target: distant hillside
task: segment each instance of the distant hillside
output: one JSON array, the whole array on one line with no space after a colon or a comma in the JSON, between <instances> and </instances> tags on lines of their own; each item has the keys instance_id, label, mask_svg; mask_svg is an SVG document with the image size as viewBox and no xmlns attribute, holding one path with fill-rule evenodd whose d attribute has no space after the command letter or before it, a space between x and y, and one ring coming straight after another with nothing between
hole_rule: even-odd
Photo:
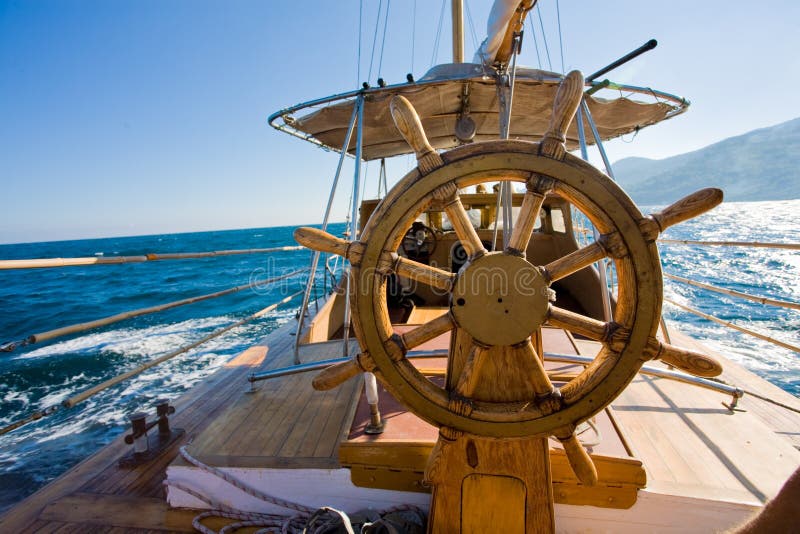
<instances>
[{"instance_id":1,"label":"distant hillside","mask_svg":"<svg viewBox=\"0 0 800 534\"><path fill-rule=\"evenodd\" d=\"M771 127L755 130L739 136L729 138L699 150L661 160L654 160L643 158L627 158L616 162L613 166L616 179L629 195L639 204L664 204L669 203L699 188L712 186L723 189L726 201L771 200L800 199L800 118Z\"/></svg>"}]
</instances>

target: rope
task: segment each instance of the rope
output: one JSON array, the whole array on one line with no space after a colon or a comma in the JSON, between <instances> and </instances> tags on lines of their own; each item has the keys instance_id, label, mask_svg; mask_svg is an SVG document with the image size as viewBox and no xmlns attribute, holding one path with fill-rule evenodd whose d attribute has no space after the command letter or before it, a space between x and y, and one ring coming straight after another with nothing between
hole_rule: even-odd
<instances>
[{"instance_id":1,"label":"rope","mask_svg":"<svg viewBox=\"0 0 800 534\"><path fill-rule=\"evenodd\" d=\"M537 2L536 8L539 19L540 26L541 30L542 39L544 44L547 58L548 62L548 69L552 71L552 64L550 56L549 48L544 28L543 23L540 6Z\"/></svg>"},{"instance_id":2,"label":"rope","mask_svg":"<svg viewBox=\"0 0 800 534\"><path fill-rule=\"evenodd\" d=\"M349 534L355 534L351 520L345 512L329 507L316 509L266 493L245 483L221 469L205 464L191 455L184 446L180 448L180 454L185 460L199 469L216 477L246 494L266 503L295 512L292 516L257 512L242 512L220 503L181 483L167 480L164 485L185 492L213 508L194 517L192 524L195 529L205 534L217 534L200 522L204 519L214 517L237 520L238 522L227 525L220 530L219 534L230 532L243 527L253 527L280 528L280 532L290 533L317 534L332 532L334 528L342 529ZM425 513L419 508L412 505L398 505L374 513L379 519L365 524L361 531L372 526L383 525L390 532L396 531L385 521L388 514L399 512L410 512L416 514L421 520L421 526L425 525Z\"/></svg>"},{"instance_id":3,"label":"rope","mask_svg":"<svg viewBox=\"0 0 800 534\"><path fill-rule=\"evenodd\" d=\"M772 248L794 250L800 250L800 244L796 243L775 243L753 242L716 241L701 241L687 240L665 239L659 239L660 243L674 244L693 245L720 246L735 246L761 248Z\"/></svg>"},{"instance_id":4,"label":"rope","mask_svg":"<svg viewBox=\"0 0 800 534\"><path fill-rule=\"evenodd\" d=\"M130 311L87 322L75 324L40 333L30 335L19 341L8 342L0 346L0 352L12 352L17 348L96 328L119 322L131 318L158 312L206 300L223 296L249 288L256 288L288 278L307 271L308 268L295 271L257 283L249 282L249 283L208 294L188 298L159 305Z\"/></svg>"},{"instance_id":5,"label":"rope","mask_svg":"<svg viewBox=\"0 0 800 534\"><path fill-rule=\"evenodd\" d=\"M413 74L414 70L415 49L416 31L416 20L417 0L414 0L412 14L412 26L411 61L411 67L409 72Z\"/></svg>"},{"instance_id":6,"label":"rope","mask_svg":"<svg viewBox=\"0 0 800 534\"><path fill-rule=\"evenodd\" d=\"M464 5L466 9L466 12L474 47L477 51L479 44L473 19L469 5L469 1L465 0Z\"/></svg>"},{"instance_id":7,"label":"rope","mask_svg":"<svg viewBox=\"0 0 800 534\"><path fill-rule=\"evenodd\" d=\"M376 17L375 28L371 53L369 70L368 73L367 80L370 80L373 67L375 51L379 25L380 16L382 8L383 0L380 0L378 8L377 19Z\"/></svg>"},{"instance_id":8,"label":"rope","mask_svg":"<svg viewBox=\"0 0 800 534\"><path fill-rule=\"evenodd\" d=\"M61 408L70 408L98 393L127 379L137 375L150 368L169 360L227 332L232 329L264 315L274 310L280 305L288 302L304 292L299 291L251 315L229 325L202 338L198 341L185 346L160 357L145 363L132 370L116 376L65 400L60 405L52 405L0 429L0 436L57 411Z\"/></svg>"},{"instance_id":9,"label":"rope","mask_svg":"<svg viewBox=\"0 0 800 534\"><path fill-rule=\"evenodd\" d=\"M669 303L688 312L695 314L706 319L728 327L782 347L792 351L800 353L800 346L796 346L776 339L766 335L759 333L718 318L700 311L678 303L669 299L665 298L664 301Z\"/></svg>"},{"instance_id":10,"label":"rope","mask_svg":"<svg viewBox=\"0 0 800 534\"><path fill-rule=\"evenodd\" d=\"M363 0L360 0L359 5L359 22L358 35L357 58L357 77L355 86L358 87L361 82L361 74L360 76L361 68L362 50L363 30L363 26L362 22L363 16Z\"/></svg>"},{"instance_id":11,"label":"rope","mask_svg":"<svg viewBox=\"0 0 800 534\"><path fill-rule=\"evenodd\" d=\"M382 68L382 63L384 55L385 44L388 25L388 18L391 2L391 0L387 0L387 6L384 19L384 23L382 41L381 49L379 58L378 77L381 78Z\"/></svg>"},{"instance_id":12,"label":"rope","mask_svg":"<svg viewBox=\"0 0 800 534\"><path fill-rule=\"evenodd\" d=\"M180 454L184 459L196 467L221 479L230 485L251 496L264 502L272 504L276 506L309 515L314 512L314 509L298 503L276 497L261 491L239 480L228 473L218 468L204 464L189 454L185 446L180 448Z\"/></svg>"},{"instance_id":13,"label":"rope","mask_svg":"<svg viewBox=\"0 0 800 534\"><path fill-rule=\"evenodd\" d=\"M792 309L800 310L800 303L795 302L772 299L765 297L754 296L746 293L717 287L712 285L665 273L664 277L674 280L705 289L719 293L737 297L762 304Z\"/></svg>"},{"instance_id":14,"label":"rope","mask_svg":"<svg viewBox=\"0 0 800 534\"><path fill-rule=\"evenodd\" d=\"M800 413L800 409L795 408L770 398L761 395L748 390L742 390L746 394L785 409L796 413Z\"/></svg>"},{"instance_id":15,"label":"rope","mask_svg":"<svg viewBox=\"0 0 800 534\"><path fill-rule=\"evenodd\" d=\"M562 73L565 72L564 50L563 45L562 31L560 13L560 4L559 0L556 0L557 19L559 40L560 52L561 65L561 69Z\"/></svg>"},{"instance_id":16,"label":"rope","mask_svg":"<svg viewBox=\"0 0 800 534\"><path fill-rule=\"evenodd\" d=\"M255 249L245 249L181 253L148 253L143 255L131 256L89 257L0 260L0 270L46 268L80 266L137 263L153 261L203 258L233 255L265 253L302 250L306 247L299 246L279 247Z\"/></svg>"},{"instance_id":17,"label":"rope","mask_svg":"<svg viewBox=\"0 0 800 534\"><path fill-rule=\"evenodd\" d=\"M542 70L542 64L539 49L538 42L534 28L533 21L532 22L533 17L529 17L528 21L530 28L531 34L533 38L537 58L538 68Z\"/></svg>"},{"instance_id":18,"label":"rope","mask_svg":"<svg viewBox=\"0 0 800 534\"><path fill-rule=\"evenodd\" d=\"M434 43L433 50L431 58L430 67L432 67L438 55L438 51L442 29L446 0L442 0L441 8L437 31Z\"/></svg>"}]
</instances>

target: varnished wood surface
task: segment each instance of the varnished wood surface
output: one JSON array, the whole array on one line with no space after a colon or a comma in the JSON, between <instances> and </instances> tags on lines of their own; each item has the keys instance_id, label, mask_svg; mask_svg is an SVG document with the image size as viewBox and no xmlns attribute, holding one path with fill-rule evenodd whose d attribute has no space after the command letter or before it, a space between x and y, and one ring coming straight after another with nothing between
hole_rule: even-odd
<instances>
[{"instance_id":1,"label":"varnished wood surface","mask_svg":"<svg viewBox=\"0 0 800 534\"><path fill-rule=\"evenodd\" d=\"M119 469L117 460L131 449L122 436L60 477L5 512L0 519L0 532L120 532L134 530L138 532L191 531L192 512L167 507L163 485L166 469L176 456L180 446L202 434L210 425L219 424L218 418L247 388L246 375L261 368L281 366L291 355L293 323L289 323L272 333L262 344L251 347L235 358L223 368L174 402L177 411L171 418L172 427L186 429L186 435L153 462L133 469ZM120 502L125 502L129 513L116 513L123 508ZM132 513L140 509L149 513Z\"/></svg>"},{"instance_id":2,"label":"varnished wood surface","mask_svg":"<svg viewBox=\"0 0 800 534\"><path fill-rule=\"evenodd\" d=\"M800 461L800 455L791 444L800 448L800 416L746 396L739 403L746 412L730 415L720 402L731 400L727 396L660 379L639 377L613 406L616 422L622 427L635 457L644 461L647 474L647 490L701 498L755 501L771 496ZM119 439L5 513L0 520L1 532L191 532L191 511L168 509L162 485L165 470L176 454L179 443L154 463L132 470L118 470L116 462L129 448ZM292 323L269 335L264 345L252 347L177 401L172 425L186 429L197 445L212 438L202 436L211 425L221 428L229 424L222 415L244 396L247 374L258 368L281 366L291 359ZM326 453L324 447L311 449L311 442L289 431L277 449L287 456L273 456L278 467L281 460L300 466L321 466ZM797 399L722 358L726 370L722 378L748 389L752 389L798 407ZM573 341L568 336L545 330L546 351L570 352L577 346L583 354L592 352L593 342ZM207 458L218 465L245 466L252 463L252 457L228 455L238 447L251 447L246 438L238 444L226 444L216 456L207 451ZM557 484L554 488L557 503L577 498L570 484ZM346 391L334 397L318 416L317 423L326 418L327 410L350 402ZM292 417L311 416L311 411L287 411L286 429ZM673 343L693 348L692 341L672 333ZM567 464L560 469L555 461L553 479L570 474ZM277 382L265 389L264 393L282 389ZM433 360L419 364L436 367ZM604 454L600 445L594 452ZM313 356L303 353L303 361ZM601 480L604 466L599 465Z\"/></svg>"},{"instance_id":3,"label":"varnished wood surface","mask_svg":"<svg viewBox=\"0 0 800 534\"><path fill-rule=\"evenodd\" d=\"M636 456L644 463L648 477L648 491L700 498L756 503L763 502L774 495L783 483L800 464L800 415L745 395L738 404L742 411L731 412L722 404L731 402L730 396L664 379L639 375L612 405L619 421L629 437ZM755 391L800 409L800 401L776 387L717 354L711 354L721 361L725 371L720 378L739 387ZM697 350L707 350L692 339L670 330L673 343ZM592 342L577 341L582 353L591 354L598 346Z\"/></svg>"},{"instance_id":4,"label":"varnished wood surface","mask_svg":"<svg viewBox=\"0 0 800 534\"><path fill-rule=\"evenodd\" d=\"M338 468L337 457L338 447L345 435L355 409L356 395L361 391L363 381L355 378L330 391L318 391L313 388L310 378L314 373L303 373L259 382L255 392L241 395L214 421L207 431L199 435L187 449L192 455L205 463L221 467L275 467ZM302 348L301 357L304 362L330 359L343 356L341 340ZM281 355L275 360L274 367L284 367L291 364L293 338L281 338L275 350ZM357 342L351 344L352 353L357 351ZM179 458L175 465L186 465ZM264 368L273 368L272 361Z\"/></svg>"}]
</instances>

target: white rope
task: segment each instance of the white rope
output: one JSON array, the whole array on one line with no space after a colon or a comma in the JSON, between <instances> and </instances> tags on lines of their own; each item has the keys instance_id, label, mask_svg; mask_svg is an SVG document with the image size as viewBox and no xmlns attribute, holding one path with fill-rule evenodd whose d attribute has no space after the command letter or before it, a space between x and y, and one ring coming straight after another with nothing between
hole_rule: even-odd
<instances>
[{"instance_id":1,"label":"white rope","mask_svg":"<svg viewBox=\"0 0 800 534\"><path fill-rule=\"evenodd\" d=\"M302 504L290 501L268 494L241 481L223 470L205 464L192 456L183 445L180 449L181 456L192 465L222 480L243 492L261 501L297 512L291 515L284 515L256 512L242 512L221 503L179 482L165 481L164 485L185 492L213 509L201 513L193 519L192 524L197 531L206 534L226 534L245 527L265 527L257 532L279 532L289 534L310 534L331 532L333 527L343 528L346 533L355 534L350 519L345 512L329 507L323 507L315 510ZM415 505L398 505L375 513L380 519L369 524L374 525L381 524L391 531L391 525L386 523L385 515L398 512L410 512L415 514L421 519L421 526L425 525L425 513ZM237 521L222 528L218 533L202 524L202 520L211 517L218 517Z\"/></svg>"},{"instance_id":2,"label":"white rope","mask_svg":"<svg viewBox=\"0 0 800 534\"><path fill-rule=\"evenodd\" d=\"M262 501L284 508L307 514L313 513L314 509L301 504L276 497L261 491L239 480L223 470L204 464L189 454L184 445L180 450L181 456L187 461L200 469L217 477L247 494Z\"/></svg>"}]
</instances>

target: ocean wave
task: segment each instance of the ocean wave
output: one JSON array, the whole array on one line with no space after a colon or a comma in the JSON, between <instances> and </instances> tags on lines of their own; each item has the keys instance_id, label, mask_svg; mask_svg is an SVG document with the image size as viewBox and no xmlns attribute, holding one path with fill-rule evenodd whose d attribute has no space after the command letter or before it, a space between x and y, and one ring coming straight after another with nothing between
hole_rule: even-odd
<instances>
[{"instance_id":1,"label":"ocean wave","mask_svg":"<svg viewBox=\"0 0 800 534\"><path fill-rule=\"evenodd\" d=\"M0 424L7 424L34 409L44 408L146 361L196 341L211 332L267 305L272 297L243 292L230 297L179 308L37 346L0 359ZM275 328L295 319L296 302L261 319L236 328L215 339L105 391L68 410L62 410L0 438L0 469L4 475L25 477L19 494L29 493L123 431L128 425L127 415L140 410L151 412L158 398L174 399L221 367L235 355L258 341ZM150 305L161 294L188 287L197 292L232 286L242 276L264 266L264 257L233 256L188 262L152 262L107 268L11 273L0 295L9 305L0 321L0 331L13 333L35 326L31 322L78 322L94 315L112 300L135 303L144 293L152 296L140 306ZM659 244L664 272L748 293L795 301L800 300L800 255L797 251L675 245ZM710 213L667 230L665 238L732 241L800 242L800 226L796 221L800 200L762 203L724 203ZM664 303L663 312L669 324L725 356L795 394L800 394L800 359L797 354L708 321ZM262 247L288 243L292 229L256 229L264 237L256 240L252 230L115 239L85 242L27 245L30 257L82 256L97 251L171 251ZM675 281L664 280L666 298L799 345L800 311L773 308L713 293ZM278 270L307 266L306 253L280 253L270 266Z\"/></svg>"},{"instance_id":2,"label":"ocean wave","mask_svg":"<svg viewBox=\"0 0 800 534\"><path fill-rule=\"evenodd\" d=\"M39 358L73 353L90 352L114 352L124 354L153 355L185 344L195 337L197 332L231 323L234 319L224 316L199 319L191 319L172 324L161 324L139 329L129 328L115 329L81 335L75 338L62 341L22 354L16 358L24 359Z\"/></svg>"}]
</instances>

